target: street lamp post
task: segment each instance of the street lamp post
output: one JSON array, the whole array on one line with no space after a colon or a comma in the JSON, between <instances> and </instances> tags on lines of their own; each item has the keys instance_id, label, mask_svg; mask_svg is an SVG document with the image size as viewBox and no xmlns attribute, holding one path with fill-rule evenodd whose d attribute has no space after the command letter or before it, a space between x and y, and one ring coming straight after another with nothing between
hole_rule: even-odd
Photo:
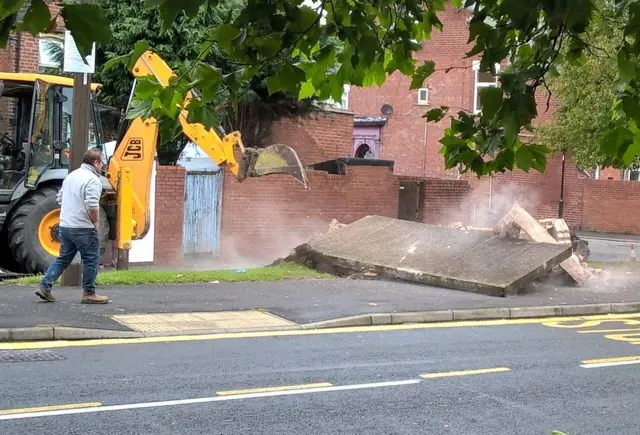
<instances>
[{"instance_id":1,"label":"street lamp post","mask_svg":"<svg viewBox=\"0 0 640 435\"><path fill-rule=\"evenodd\" d=\"M564 190L565 168L565 153L563 150L562 159L561 181L560 197L559 204L559 213L558 217L561 219L563 218L564 204Z\"/></svg>"}]
</instances>

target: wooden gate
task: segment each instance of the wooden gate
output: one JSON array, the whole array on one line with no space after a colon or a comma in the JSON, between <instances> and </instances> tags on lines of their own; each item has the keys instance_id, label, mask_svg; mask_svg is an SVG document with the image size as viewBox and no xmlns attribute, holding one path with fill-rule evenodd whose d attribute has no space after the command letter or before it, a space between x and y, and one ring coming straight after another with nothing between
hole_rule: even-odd
<instances>
[{"instance_id":1,"label":"wooden gate","mask_svg":"<svg viewBox=\"0 0 640 435\"><path fill-rule=\"evenodd\" d=\"M417 181L401 180L399 186L398 220L399 219L422 222L424 217L424 181Z\"/></svg>"},{"instance_id":2,"label":"wooden gate","mask_svg":"<svg viewBox=\"0 0 640 435\"><path fill-rule=\"evenodd\" d=\"M219 171L188 171L186 175L185 186L183 239L183 255L206 253L218 254L219 248L221 212L220 208L222 196L223 172Z\"/></svg>"}]
</instances>

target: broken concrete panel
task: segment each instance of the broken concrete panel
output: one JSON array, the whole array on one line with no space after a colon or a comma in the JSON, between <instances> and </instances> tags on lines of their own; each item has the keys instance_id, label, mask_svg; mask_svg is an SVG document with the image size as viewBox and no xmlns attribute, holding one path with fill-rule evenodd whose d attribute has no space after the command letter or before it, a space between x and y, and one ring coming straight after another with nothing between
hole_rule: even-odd
<instances>
[{"instance_id":1,"label":"broken concrete panel","mask_svg":"<svg viewBox=\"0 0 640 435\"><path fill-rule=\"evenodd\" d=\"M485 232L464 231L409 221L377 216L368 216L334 232L296 248L297 257L318 269L343 274L350 274L354 272L375 272L382 276L391 277L432 285L498 296L505 296L518 290L528 282L544 274L554 266L571 255L571 247L566 245L534 243L522 240L506 240Z\"/></svg>"},{"instance_id":2,"label":"broken concrete panel","mask_svg":"<svg viewBox=\"0 0 640 435\"><path fill-rule=\"evenodd\" d=\"M497 224L494 231L499 234L504 234L507 228L515 224L535 242L551 244L559 244L565 246L570 246L570 244L559 243L546 229L527 212L522 207L515 205ZM560 267L577 283L581 285L591 276L580 264L578 257L574 254L564 261L560 263Z\"/></svg>"},{"instance_id":3,"label":"broken concrete panel","mask_svg":"<svg viewBox=\"0 0 640 435\"><path fill-rule=\"evenodd\" d=\"M538 221L542 225L544 226L547 231L558 243L571 244L571 237L569 228L564 219L543 219Z\"/></svg>"}]
</instances>

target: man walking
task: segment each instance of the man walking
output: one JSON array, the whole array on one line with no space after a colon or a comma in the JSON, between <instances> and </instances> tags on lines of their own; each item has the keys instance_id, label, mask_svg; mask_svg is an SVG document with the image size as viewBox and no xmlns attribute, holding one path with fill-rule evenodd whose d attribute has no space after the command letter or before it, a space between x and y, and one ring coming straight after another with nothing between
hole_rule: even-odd
<instances>
[{"instance_id":1,"label":"man walking","mask_svg":"<svg viewBox=\"0 0 640 435\"><path fill-rule=\"evenodd\" d=\"M35 293L42 299L49 302L54 302L55 298L51 291L53 285L71 263L79 250L83 265L83 292L82 303L108 303L108 297L100 296L95 293L95 281L99 269L100 253L100 243L98 233L100 229L99 203L102 191L102 184L99 177L103 164L102 150L94 148L85 152L81 166L67 175L58 194L57 200L61 207L59 232L61 241L60 254L48 268Z\"/></svg>"}]
</instances>

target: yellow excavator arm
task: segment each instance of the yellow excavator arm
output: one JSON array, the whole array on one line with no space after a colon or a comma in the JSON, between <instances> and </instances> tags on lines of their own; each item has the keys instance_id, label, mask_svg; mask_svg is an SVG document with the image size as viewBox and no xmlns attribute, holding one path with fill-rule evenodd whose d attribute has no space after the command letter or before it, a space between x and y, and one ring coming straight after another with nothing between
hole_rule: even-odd
<instances>
[{"instance_id":1,"label":"yellow excavator arm","mask_svg":"<svg viewBox=\"0 0 640 435\"><path fill-rule=\"evenodd\" d=\"M116 239L117 249L130 250L132 240L143 238L149 229L150 223L150 190L158 137L158 125L155 119L151 118L144 120L137 118L132 121L109 161L105 175L117 193L117 222ZM250 148L243 145L240 133L236 131L222 137L217 131L207 129L201 124L187 122L188 111L186 107L193 94L188 92L179 119L184 134L203 151L220 167L225 167L241 182L250 177L259 177L271 174L289 174L306 187L307 183L306 173L296 152L286 145L275 144L265 148ZM162 58L151 51L146 51L137 61L132 72L135 78L152 75L164 86L168 86L170 78L176 75ZM241 156L236 160L236 150ZM182 212L180 209L171 212Z\"/></svg>"}]
</instances>

